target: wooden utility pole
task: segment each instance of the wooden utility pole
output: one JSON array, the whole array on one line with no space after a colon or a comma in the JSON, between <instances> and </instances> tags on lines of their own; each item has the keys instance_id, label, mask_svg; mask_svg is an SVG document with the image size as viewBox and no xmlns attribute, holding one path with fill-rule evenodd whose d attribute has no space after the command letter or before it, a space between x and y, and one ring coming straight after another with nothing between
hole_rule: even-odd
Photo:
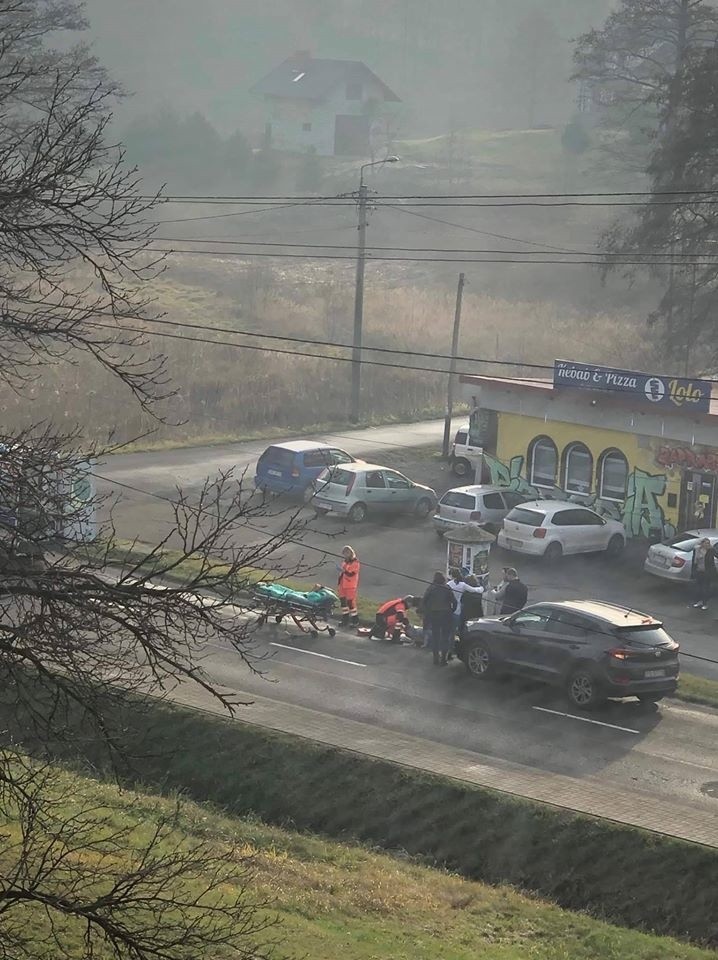
<instances>
[{"instance_id":1,"label":"wooden utility pole","mask_svg":"<svg viewBox=\"0 0 718 960\"><path fill-rule=\"evenodd\" d=\"M448 383L447 406L444 429L443 446L442 450L444 458L448 458L451 435L451 425L453 410L453 394L456 364L459 343L461 315L465 275L462 271L459 275L456 298L455 313L452 338L451 355Z\"/></svg>"},{"instance_id":2,"label":"wooden utility pole","mask_svg":"<svg viewBox=\"0 0 718 960\"><path fill-rule=\"evenodd\" d=\"M349 418L351 423L358 423L360 415L360 401L361 379L364 285L366 255L367 202L368 189L361 179L358 195L358 236L354 312L354 325L351 376L351 393Z\"/></svg>"}]
</instances>

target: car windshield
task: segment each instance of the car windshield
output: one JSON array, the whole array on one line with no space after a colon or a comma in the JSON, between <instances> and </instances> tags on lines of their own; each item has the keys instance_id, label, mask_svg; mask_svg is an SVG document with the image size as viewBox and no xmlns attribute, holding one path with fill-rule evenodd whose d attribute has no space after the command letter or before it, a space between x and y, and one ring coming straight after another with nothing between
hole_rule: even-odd
<instances>
[{"instance_id":1,"label":"car windshield","mask_svg":"<svg viewBox=\"0 0 718 960\"><path fill-rule=\"evenodd\" d=\"M522 507L516 507L507 515L507 520L533 527L539 527L545 518L545 514L539 511L526 509Z\"/></svg>"},{"instance_id":2,"label":"car windshield","mask_svg":"<svg viewBox=\"0 0 718 960\"><path fill-rule=\"evenodd\" d=\"M685 552L689 552L693 551L699 542L699 538L686 533L675 536L664 543L666 546L670 546L679 551Z\"/></svg>"}]
</instances>

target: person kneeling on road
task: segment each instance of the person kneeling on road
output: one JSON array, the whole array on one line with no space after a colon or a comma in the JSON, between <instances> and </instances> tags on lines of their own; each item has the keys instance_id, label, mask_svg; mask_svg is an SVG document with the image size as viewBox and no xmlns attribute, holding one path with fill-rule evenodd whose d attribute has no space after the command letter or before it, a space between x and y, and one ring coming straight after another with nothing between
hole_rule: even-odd
<instances>
[{"instance_id":1,"label":"person kneeling on road","mask_svg":"<svg viewBox=\"0 0 718 960\"><path fill-rule=\"evenodd\" d=\"M375 624L369 636L373 639L388 639L394 642L401 642L402 635L411 636L411 625L407 615L409 608L418 606L418 599L412 596L407 596L387 601L376 611Z\"/></svg>"}]
</instances>

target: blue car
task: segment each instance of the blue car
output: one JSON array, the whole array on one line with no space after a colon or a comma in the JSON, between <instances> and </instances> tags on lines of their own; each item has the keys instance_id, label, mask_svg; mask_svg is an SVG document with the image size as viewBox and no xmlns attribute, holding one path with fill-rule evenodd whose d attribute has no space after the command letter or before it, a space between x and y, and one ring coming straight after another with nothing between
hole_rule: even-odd
<instances>
[{"instance_id":1,"label":"blue car","mask_svg":"<svg viewBox=\"0 0 718 960\"><path fill-rule=\"evenodd\" d=\"M345 463L355 462L355 458L343 450L324 443L308 440L296 440L269 446L259 458L256 469L255 486L262 491L290 494L308 497L312 492L312 484L327 467Z\"/></svg>"}]
</instances>

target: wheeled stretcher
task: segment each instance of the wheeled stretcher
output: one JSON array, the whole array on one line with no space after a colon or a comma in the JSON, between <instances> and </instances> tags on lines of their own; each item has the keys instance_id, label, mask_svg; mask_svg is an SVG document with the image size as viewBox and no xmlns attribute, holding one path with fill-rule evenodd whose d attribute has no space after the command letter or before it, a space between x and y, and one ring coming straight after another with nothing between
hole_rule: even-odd
<instances>
[{"instance_id":1,"label":"wheeled stretcher","mask_svg":"<svg viewBox=\"0 0 718 960\"><path fill-rule=\"evenodd\" d=\"M255 587L253 593L254 600L263 606L258 618L259 625L264 625L271 617L278 625L286 618L290 618L301 631L315 637L322 631L334 638L336 631L326 622L340 598L330 589L317 585L313 590L304 592L293 590L280 584L259 582Z\"/></svg>"}]
</instances>

